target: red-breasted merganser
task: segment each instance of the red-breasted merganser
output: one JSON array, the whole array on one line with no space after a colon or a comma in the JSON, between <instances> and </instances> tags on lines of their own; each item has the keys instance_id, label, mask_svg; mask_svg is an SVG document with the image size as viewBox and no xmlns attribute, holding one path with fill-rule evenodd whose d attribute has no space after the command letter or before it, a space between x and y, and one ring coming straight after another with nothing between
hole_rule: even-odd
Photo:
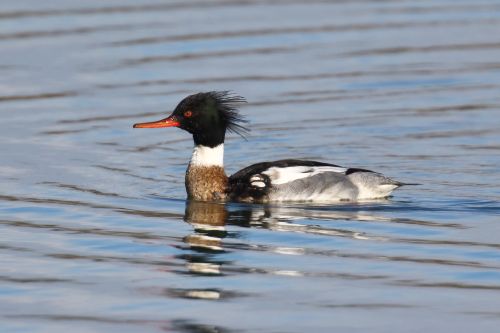
<instances>
[{"instance_id":1,"label":"red-breasted merganser","mask_svg":"<svg viewBox=\"0 0 500 333\"><path fill-rule=\"evenodd\" d=\"M244 98L225 91L213 91L190 95L181 101L170 116L158 121L134 124L133 128L147 128L178 127L192 134L194 141L194 150L185 175L185 182L188 198L201 201L232 201L255 202L294 201L332 202L339 201L351 201L384 198L390 195L393 190L405 184L395 181L376 172L358 168L347 168L332 164L314 161L290 159L253 164L227 178L223 165L224 143L226 131L234 132L243 136L249 131L244 125L247 121L239 113L236 107L246 102Z\"/></svg>"}]
</instances>

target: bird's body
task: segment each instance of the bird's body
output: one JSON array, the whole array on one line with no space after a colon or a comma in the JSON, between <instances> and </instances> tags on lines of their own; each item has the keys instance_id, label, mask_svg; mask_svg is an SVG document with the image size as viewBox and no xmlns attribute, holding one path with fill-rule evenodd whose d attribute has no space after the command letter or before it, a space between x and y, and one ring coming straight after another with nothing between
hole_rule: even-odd
<instances>
[{"instance_id":1,"label":"bird's body","mask_svg":"<svg viewBox=\"0 0 500 333\"><path fill-rule=\"evenodd\" d=\"M240 134L247 129L240 124L245 120L237 113L236 105L244 100L239 97L230 95L226 92L208 92L189 96L180 103L171 116L156 122L137 124L133 127L143 128L164 127L179 127L193 134L195 145L186 173L185 181L188 198L200 201L280 202L289 201L306 201L321 202L354 201L382 198L389 196L392 191L403 184L370 170L355 168L345 168L334 164L312 161L291 159L253 164L228 177L225 172L223 163L224 151L224 141L226 129Z\"/></svg>"},{"instance_id":2,"label":"bird's body","mask_svg":"<svg viewBox=\"0 0 500 333\"><path fill-rule=\"evenodd\" d=\"M278 201L309 201L320 202L343 201L354 201L387 197L391 191L402 185L382 175L365 169L345 168L336 165L313 161L295 160L279 160L279 161L259 163L240 170L229 178L228 187L233 199L239 201L257 201L261 202Z\"/></svg>"}]
</instances>

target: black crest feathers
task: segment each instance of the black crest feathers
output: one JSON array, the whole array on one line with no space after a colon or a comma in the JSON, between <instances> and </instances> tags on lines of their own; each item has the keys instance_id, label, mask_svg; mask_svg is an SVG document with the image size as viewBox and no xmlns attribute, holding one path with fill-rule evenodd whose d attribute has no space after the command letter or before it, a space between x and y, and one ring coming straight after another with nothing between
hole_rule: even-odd
<instances>
[{"instance_id":1,"label":"black crest feathers","mask_svg":"<svg viewBox=\"0 0 500 333\"><path fill-rule=\"evenodd\" d=\"M244 138L250 131L244 124L248 123L244 116L239 113L238 107L245 103L246 103L246 98L236 95L229 91L212 91L205 93L209 96L214 100L219 111L221 117L225 123L227 131L233 132L239 135Z\"/></svg>"}]
</instances>

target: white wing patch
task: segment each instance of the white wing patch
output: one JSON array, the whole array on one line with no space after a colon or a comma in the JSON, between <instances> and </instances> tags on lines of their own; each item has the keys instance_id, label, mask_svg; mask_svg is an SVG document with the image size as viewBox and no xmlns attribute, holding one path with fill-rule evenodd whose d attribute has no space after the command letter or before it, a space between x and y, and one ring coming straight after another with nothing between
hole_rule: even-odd
<instances>
[{"instance_id":1,"label":"white wing patch","mask_svg":"<svg viewBox=\"0 0 500 333\"><path fill-rule=\"evenodd\" d=\"M266 186L264 180L264 179L259 173L258 175L254 175L250 178L250 182L252 186L257 187L263 188Z\"/></svg>"},{"instance_id":2,"label":"white wing patch","mask_svg":"<svg viewBox=\"0 0 500 333\"><path fill-rule=\"evenodd\" d=\"M275 185L285 184L296 180L314 176L326 172L345 173L348 168L329 166L294 166L292 167L272 167L261 173L267 175L270 179L272 184Z\"/></svg>"}]
</instances>

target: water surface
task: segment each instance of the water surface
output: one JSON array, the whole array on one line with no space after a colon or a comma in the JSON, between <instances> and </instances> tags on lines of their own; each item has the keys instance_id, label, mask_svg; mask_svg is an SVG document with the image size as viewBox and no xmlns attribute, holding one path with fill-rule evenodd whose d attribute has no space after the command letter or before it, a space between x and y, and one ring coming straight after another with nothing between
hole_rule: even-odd
<instances>
[{"instance_id":1,"label":"water surface","mask_svg":"<svg viewBox=\"0 0 500 333\"><path fill-rule=\"evenodd\" d=\"M25 0L0 4L0 113L2 120L0 140L0 332L260 332L444 332L496 332L500 324L500 94L500 3L496 1L306 1L160 1L156 0L66 1ZM249 99L242 111L251 122L252 133L246 141L233 135L227 139L225 160L228 174L257 161L294 157L321 160L346 166L374 169L403 182L417 182L423 185L401 189L388 200L327 206L306 204L268 205L186 203L183 174L192 149L191 137L180 130L133 130L131 124L165 117L183 96L198 91L229 89Z\"/></svg>"}]
</instances>

